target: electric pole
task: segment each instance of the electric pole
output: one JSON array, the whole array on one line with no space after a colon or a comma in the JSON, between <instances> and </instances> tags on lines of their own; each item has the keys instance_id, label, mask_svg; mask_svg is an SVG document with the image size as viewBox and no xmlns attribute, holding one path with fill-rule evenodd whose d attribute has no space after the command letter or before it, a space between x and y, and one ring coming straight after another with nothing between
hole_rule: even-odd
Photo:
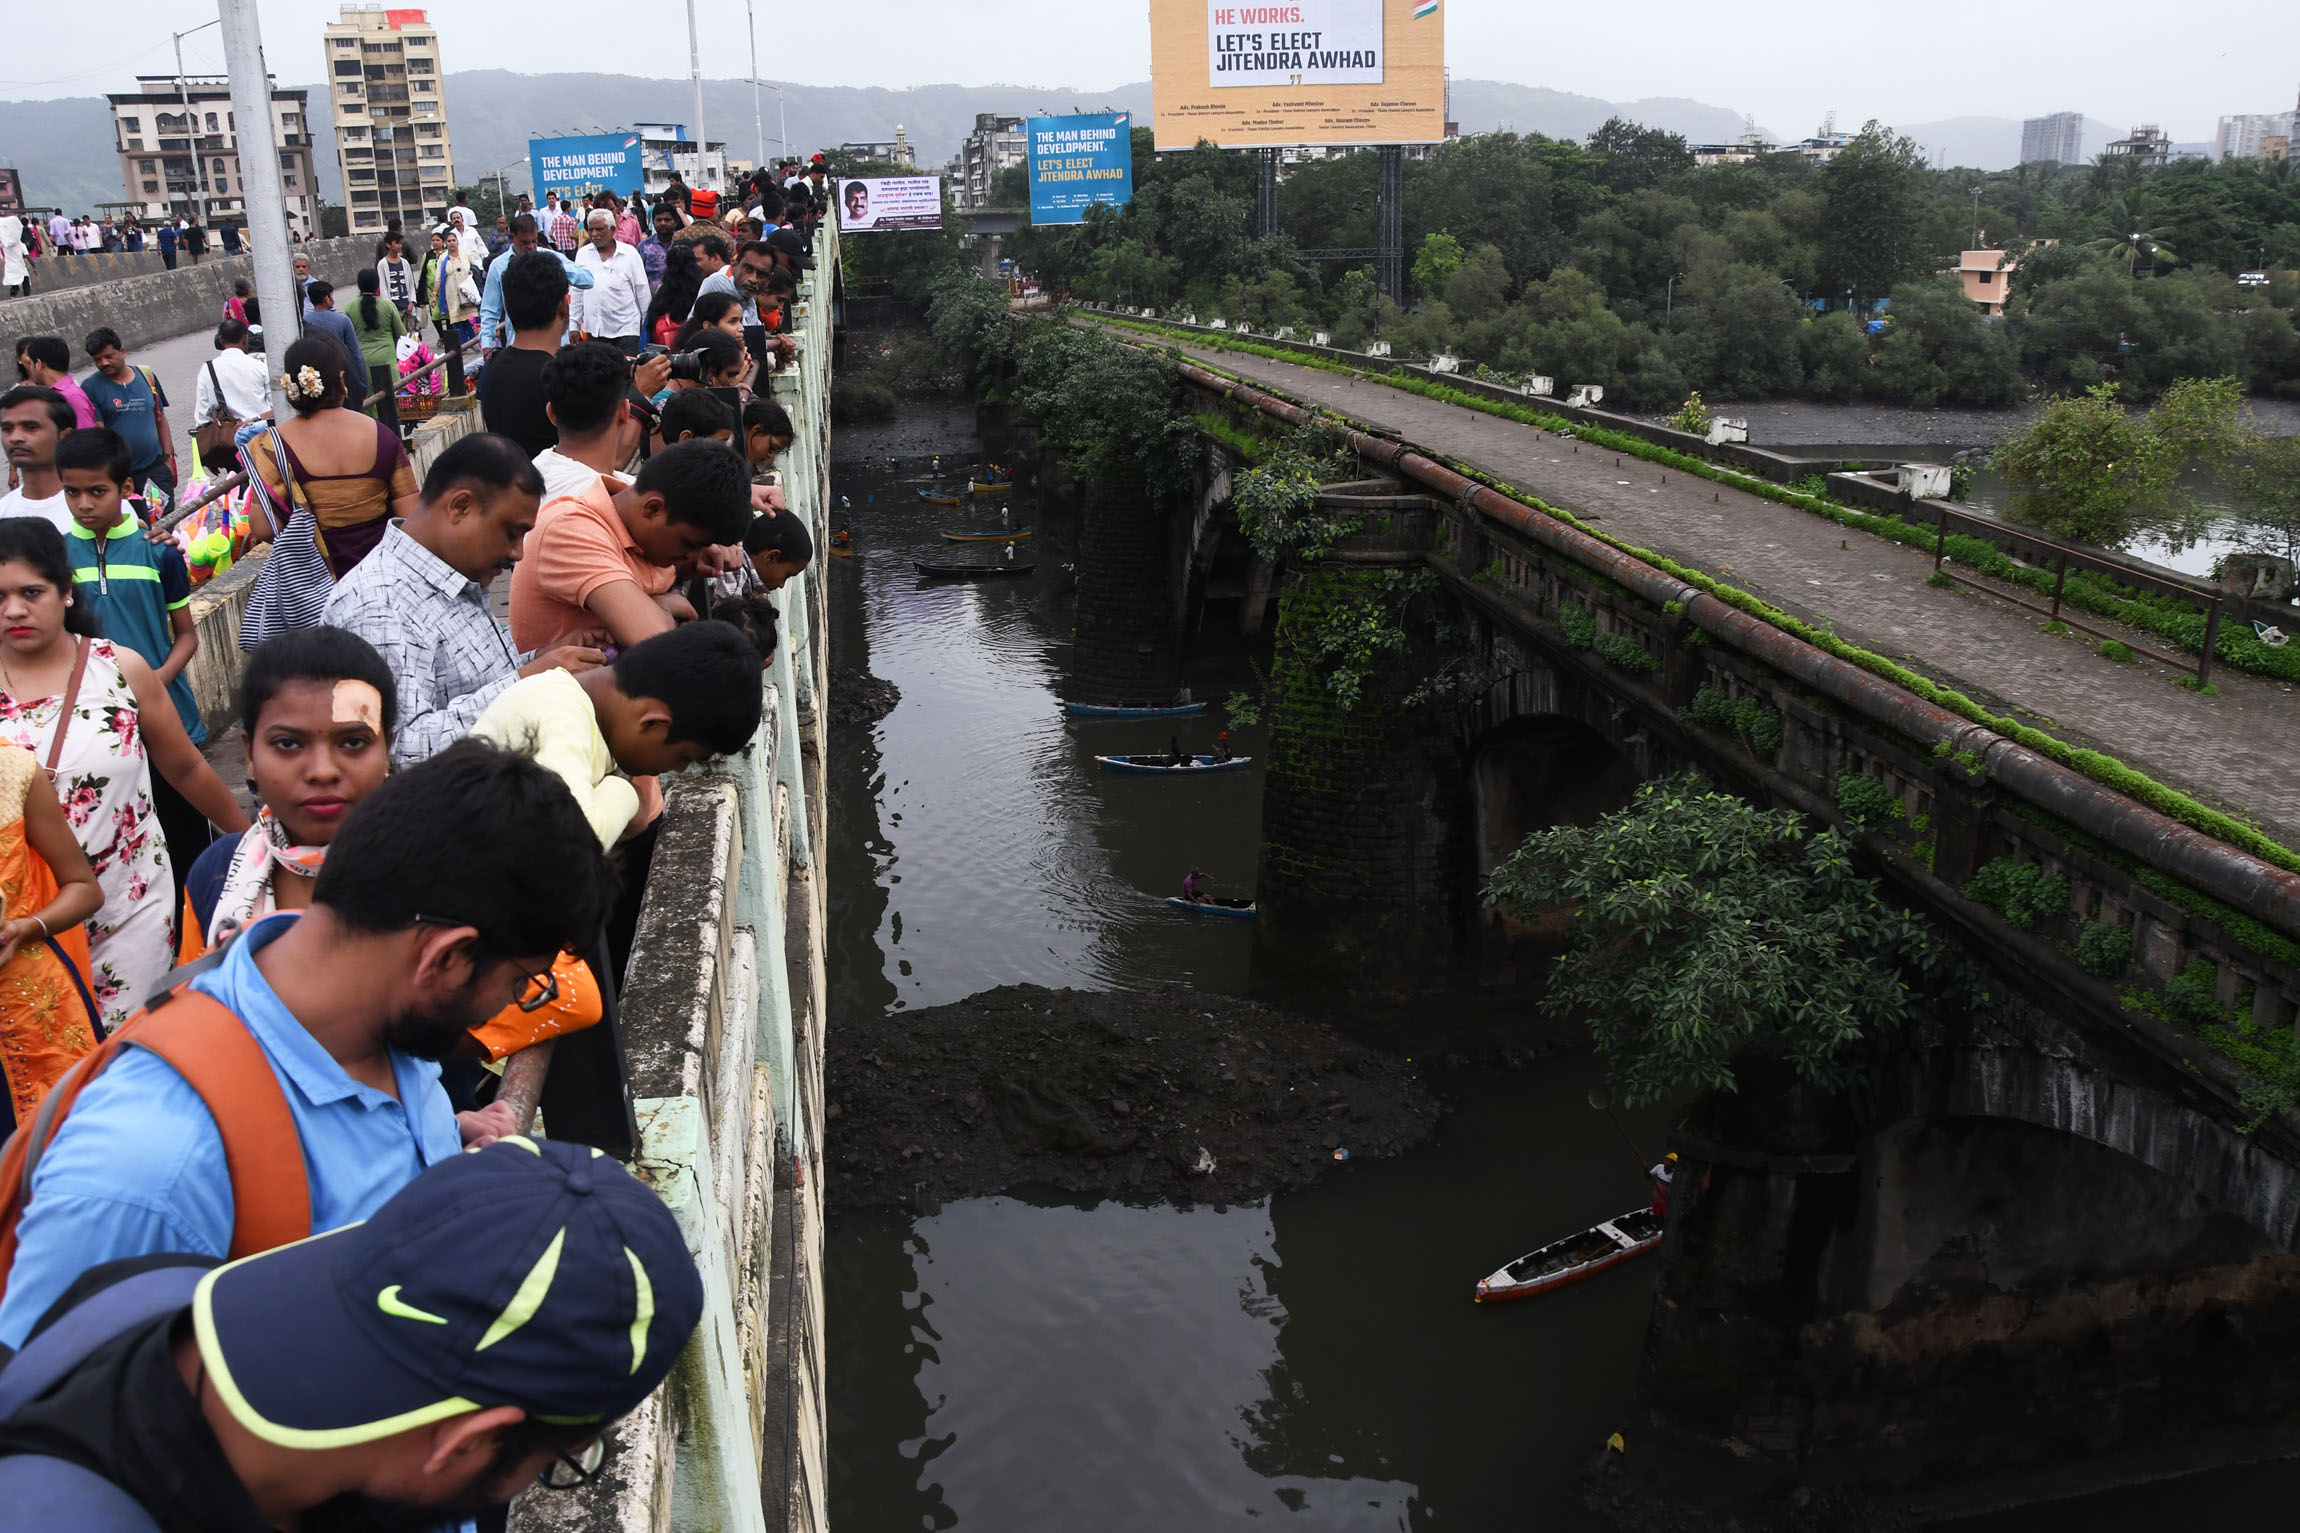
<instances>
[{"instance_id":1,"label":"electric pole","mask_svg":"<svg viewBox=\"0 0 2300 1533\"><path fill-rule=\"evenodd\" d=\"M243 232L250 250L260 308L266 323L266 351L274 419L287 419L289 407L278 383L278 363L296 334L300 305L294 292L287 223L269 78L264 58L256 0L219 0L219 14L237 130L238 155L246 217Z\"/></svg>"}]
</instances>

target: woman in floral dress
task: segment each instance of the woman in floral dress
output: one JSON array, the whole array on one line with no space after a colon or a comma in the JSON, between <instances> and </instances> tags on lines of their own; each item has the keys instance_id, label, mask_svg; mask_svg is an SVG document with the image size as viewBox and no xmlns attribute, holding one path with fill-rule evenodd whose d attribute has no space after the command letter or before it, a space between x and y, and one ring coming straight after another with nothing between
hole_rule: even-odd
<instances>
[{"instance_id":1,"label":"woman in floral dress","mask_svg":"<svg viewBox=\"0 0 2300 1533\"><path fill-rule=\"evenodd\" d=\"M190 803L226 832L245 830L247 818L187 736L173 705L145 662L134 651L93 636L92 613L74 601L64 540L52 525L33 517L0 518L0 740L24 747L49 769L58 801L103 890L104 906L86 926L93 969L89 981L106 1031L125 1019L172 966L174 890L163 837L151 801L149 766L156 766Z\"/></svg>"}]
</instances>

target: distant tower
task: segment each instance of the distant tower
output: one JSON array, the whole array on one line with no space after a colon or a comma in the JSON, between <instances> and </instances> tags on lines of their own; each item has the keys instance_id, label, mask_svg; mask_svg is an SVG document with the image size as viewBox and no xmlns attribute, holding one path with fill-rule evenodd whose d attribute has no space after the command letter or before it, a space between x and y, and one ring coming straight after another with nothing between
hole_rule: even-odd
<instances>
[{"instance_id":1,"label":"distant tower","mask_svg":"<svg viewBox=\"0 0 2300 1533\"><path fill-rule=\"evenodd\" d=\"M898 122L895 137L895 156L897 163L906 166L913 163L904 126Z\"/></svg>"},{"instance_id":2,"label":"distant tower","mask_svg":"<svg viewBox=\"0 0 2300 1533\"><path fill-rule=\"evenodd\" d=\"M1836 111L1832 109L1826 113L1821 126L1819 136L1825 140L1833 136L1836 131Z\"/></svg>"}]
</instances>

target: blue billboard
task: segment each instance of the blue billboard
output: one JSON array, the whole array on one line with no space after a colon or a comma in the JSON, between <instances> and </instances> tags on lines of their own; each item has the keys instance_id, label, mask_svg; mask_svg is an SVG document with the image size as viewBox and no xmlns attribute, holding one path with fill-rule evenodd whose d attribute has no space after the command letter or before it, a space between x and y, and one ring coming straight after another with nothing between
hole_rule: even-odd
<instances>
[{"instance_id":1,"label":"blue billboard","mask_svg":"<svg viewBox=\"0 0 2300 1533\"><path fill-rule=\"evenodd\" d=\"M1087 208L1096 204L1123 205L1132 199L1130 113L1108 113L1034 118L1027 121L1031 213L1034 226L1083 223Z\"/></svg>"},{"instance_id":2,"label":"blue billboard","mask_svg":"<svg viewBox=\"0 0 2300 1533\"><path fill-rule=\"evenodd\" d=\"M580 192L604 188L627 194L643 190L644 172L641 136L635 132L529 140L529 155L535 197L540 198L548 192Z\"/></svg>"}]
</instances>

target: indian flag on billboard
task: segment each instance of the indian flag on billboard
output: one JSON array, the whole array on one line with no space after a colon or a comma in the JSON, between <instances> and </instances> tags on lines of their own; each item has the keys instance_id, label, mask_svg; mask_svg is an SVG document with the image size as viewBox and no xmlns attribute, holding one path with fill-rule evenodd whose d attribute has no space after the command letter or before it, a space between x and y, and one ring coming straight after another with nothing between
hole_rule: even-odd
<instances>
[{"instance_id":1,"label":"indian flag on billboard","mask_svg":"<svg viewBox=\"0 0 2300 1533\"><path fill-rule=\"evenodd\" d=\"M1439 8L1440 0L1418 0L1412 12L1412 18L1417 20L1426 18L1436 14Z\"/></svg>"}]
</instances>

